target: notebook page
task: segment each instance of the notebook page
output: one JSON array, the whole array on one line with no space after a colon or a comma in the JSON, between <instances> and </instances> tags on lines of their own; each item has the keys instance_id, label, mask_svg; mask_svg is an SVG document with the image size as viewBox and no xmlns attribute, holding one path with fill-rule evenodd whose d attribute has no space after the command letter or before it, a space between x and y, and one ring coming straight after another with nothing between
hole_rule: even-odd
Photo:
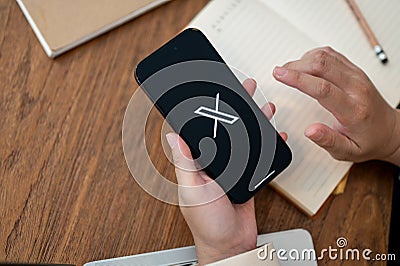
<instances>
[{"instance_id":1,"label":"notebook page","mask_svg":"<svg viewBox=\"0 0 400 266\"><path fill-rule=\"evenodd\" d=\"M366 72L388 102L394 107L399 103L400 97L400 54L399 46L400 36L400 2L397 0L384 0L380 1L372 0L358 0L357 2L373 31L388 55L390 61L388 65L383 65L376 57L366 37L347 4L345 0L282 0L278 1L272 0L260 0L287 20L294 26L311 38L319 45L329 45L338 50L359 66Z\"/></svg>"},{"instance_id":2,"label":"notebook page","mask_svg":"<svg viewBox=\"0 0 400 266\"><path fill-rule=\"evenodd\" d=\"M311 215L315 214L329 196L341 179L349 169L351 164L337 161L331 158L328 153L319 148L304 137L303 132L307 126L317 121L331 123L333 119L331 115L323 109L313 100L307 96L276 82L272 76L272 71L275 66L300 57L304 52L319 45L264 4L257 0L248 1L242 0L219 0L211 2L191 23L189 27L197 27L204 32L228 64L255 78L269 101L273 101L277 107L275 121L277 129L287 131L289 135L288 143L292 150L294 156L291 166L272 182L273 186L293 201L307 213Z\"/></svg>"}]
</instances>

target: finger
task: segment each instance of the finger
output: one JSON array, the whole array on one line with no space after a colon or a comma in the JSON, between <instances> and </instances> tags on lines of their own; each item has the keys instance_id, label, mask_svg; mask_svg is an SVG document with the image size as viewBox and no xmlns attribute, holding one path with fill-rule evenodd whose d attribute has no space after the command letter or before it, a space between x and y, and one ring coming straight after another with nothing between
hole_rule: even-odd
<instances>
[{"instance_id":1,"label":"finger","mask_svg":"<svg viewBox=\"0 0 400 266\"><path fill-rule=\"evenodd\" d=\"M315 99L325 108L333 114L337 118L339 122L345 122L353 117L352 107L354 106L349 96L330 82L314 76L291 69L276 67L273 73L274 77L279 81L287 85L295 88Z\"/></svg>"},{"instance_id":2,"label":"finger","mask_svg":"<svg viewBox=\"0 0 400 266\"><path fill-rule=\"evenodd\" d=\"M283 132L281 132L279 133L282 138L285 142L288 140L288 136L287 133Z\"/></svg>"},{"instance_id":3,"label":"finger","mask_svg":"<svg viewBox=\"0 0 400 266\"><path fill-rule=\"evenodd\" d=\"M196 186L204 184L204 180L200 176L196 168L189 148L186 144L177 134L173 133L168 133L166 137L168 143L171 148L177 179L179 185L186 186Z\"/></svg>"},{"instance_id":4,"label":"finger","mask_svg":"<svg viewBox=\"0 0 400 266\"><path fill-rule=\"evenodd\" d=\"M330 47L321 47L323 48L318 48L311 50L304 54L302 58L310 57L312 55L316 53L321 50L326 52L333 56L342 61L345 65L354 70L359 70L359 68L354 64L346 57L332 48Z\"/></svg>"},{"instance_id":5,"label":"finger","mask_svg":"<svg viewBox=\"0 0 400 266\"><path fill-rule=\"evenodd\" d=\"M190 149L186 144L181 137L174 133L168 133L166 137L171 149L175 166L175 171L179 186L178 190L179 204L181 208L192 206L197 206L212 202L220 198L225 195L224 191L222 189L215 181L210 179L203 171L197 171L191 155Z\"/></svg>"},{"instance_id":6,"label":"finger","mask_svg":"<svg viewBox=\"0 0 400 266\"><path fill-rule=\"evenodd\" d=\"M272 103L268 103L264 105L261 109L261 110L267 118L269 120L271 120L276 111L276 108L274 104Z\"/></svg>"},{"instance_id":7,"label":"finger","mask_svg":"<svg viewBox=\"0 0 400 266\"><path fill-rule=\"evenodd\" d=\"M244 87L251 97L253 97L255 93L257 85L256 81L253 79L246 79L243 83L243 87Z\"/></svg>"},{"instance_id":8,"label":"finger","mask_svg":"<svg viewBox=\"0 0 400 266\"><path fill-rule=\"evenodd\" d=\"M261 109L261 110L267 118L269 120L271 120L276 111L276 108L274 104L272 103L266 103ZM281 132L279 133L283 140L286 141L288 140L288 136L287 133L283 132Z\"/></svg>"},{"instance_id":9,"label":"finger","mask_svg":"<svg viewBox=\"0 0 400 266\"><path fill-rule=\"evenodd\" d=\"M323 49L317 49L307 54L300 60L290 62L284 65L284 67L290 69L309 74L318 77L325 79L330 82L334 84L341 89L347 89L350 82L353 78L353 69L346 65L342 60L335 56Z\"/></svg>"},{"instance_id":10,"label":"finger","mask_svg":"<svg viewBox=\"0 0 400 266\"><path fill-rule=\"evenodd\" d=\"M312 125L307 128L304 134L307 137L315 143L330 153L335 159L342 160L349 160L353 157L355 153L358 153L358 146L350 139L344 135L340 133L321 123L317 123Z\"/></svg>"}]
</instances>

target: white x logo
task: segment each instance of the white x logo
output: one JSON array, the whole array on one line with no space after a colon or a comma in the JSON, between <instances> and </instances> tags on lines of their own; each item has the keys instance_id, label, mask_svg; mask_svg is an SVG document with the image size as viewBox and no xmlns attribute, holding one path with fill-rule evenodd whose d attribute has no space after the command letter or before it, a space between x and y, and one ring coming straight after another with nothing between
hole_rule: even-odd
<instances>
[{"instance_id":1,"label":"white x logo","mask_svg":"<svg viewBox=\"0 0 400 266\"><path fill-rule=\"evenodd\" d=\"M217 134L217 131L218 121L230 124L233 124L240 118L235 116L225 113L219 111L219 93L217 93L216 97L215 110L207 107L202 106L195 110L194 113L199 115L213 119L214 119L214 134L213 138L216 138Z\"/></svg>"}]
</instances>

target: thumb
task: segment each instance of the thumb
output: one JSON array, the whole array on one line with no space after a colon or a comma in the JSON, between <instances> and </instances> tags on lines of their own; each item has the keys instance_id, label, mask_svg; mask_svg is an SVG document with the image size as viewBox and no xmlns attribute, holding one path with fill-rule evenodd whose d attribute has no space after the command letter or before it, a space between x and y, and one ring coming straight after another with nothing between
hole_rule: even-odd
<instances>
[{"instance_id":1,"label":"thumb","mask_svg":"<svg viewBox=\"0 0 400 266\"><path fill-rule=\"evenodd\" d=\"M327 151L336 159L345 161L350 159L355 152L358 147L353 141L346 136L321 123L317 123L312 125L307 128L304 134L307 137L315 143Z\"/></svg>"},{"instance_id":2,"label":"thumb","mask_svg":"<svg viewBox=\"0 0 400 266\"><path fill-rule=\"evenodd\" d=\"M192 158L191 152L189 148L186 143L182 140L180 136L174 133L168 133L166 136L167 141L171 149L172 154L177 178L178 184L182 186L197 186L203 184L196 167Z\"/></svg>"}]
</instances>

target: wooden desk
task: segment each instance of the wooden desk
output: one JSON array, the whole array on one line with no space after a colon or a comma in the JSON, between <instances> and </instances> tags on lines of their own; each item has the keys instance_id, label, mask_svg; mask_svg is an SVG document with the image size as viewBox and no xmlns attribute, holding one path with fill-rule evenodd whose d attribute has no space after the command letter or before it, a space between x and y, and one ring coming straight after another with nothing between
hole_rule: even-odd
<instances>
[{"instance_id":1,"label":"wooden desk","mask_svg":"<svg viewBox=\"0 0 400 266\"><path fill-rule=\"evenodd\" d=\"M81 264L89 261L184 246L193 244L191 235L177 207L168 205L154 199L143 191L132 178L125 163L121 141L122 120L126 106L137 86L132 76L132 71L137 63L148 54L183 28L200 9L206 4L206 0L177 0L153 11L54 60L47 58L15 1L0 0L0 235L0 261L15 262L51 262ZM348 238L349 247L369 248L378 252L387 252L392 188L392 167L384 163L373 162L356 165L352 170L345 194L331 199L315 218L309 219L268 187L256 196L258 227L260 233L264 233L295 228L305 228L311 232L317 249L322 249L335 244L337 238L341 236ZM161 164L169 175L173 175L173 167L164 160ZM159 138L154 138L154 146L159 145Z\"/></svg>"}]
</instances>

